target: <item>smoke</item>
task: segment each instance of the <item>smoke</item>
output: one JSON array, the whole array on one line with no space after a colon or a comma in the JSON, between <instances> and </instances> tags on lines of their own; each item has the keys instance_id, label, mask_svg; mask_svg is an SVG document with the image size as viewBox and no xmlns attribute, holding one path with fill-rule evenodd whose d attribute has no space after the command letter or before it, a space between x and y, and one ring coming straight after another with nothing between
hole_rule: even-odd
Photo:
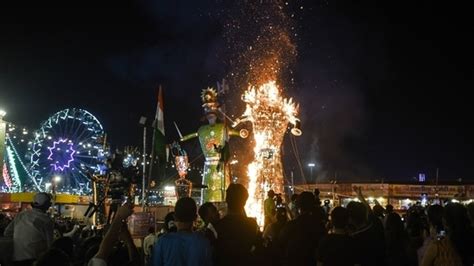
<instances>
[{"instance_id":1,"label":"smoke","mask_svg":"<svg viewBox=\"0 0 474 266\"><path fill-rule=\"evenodd\" d=\"M108 65L116 75L140 88L153 88L158 81L173 91L165 90L165 98L170 102L178 102L195 113L200 113L199 91L225 77L232 91L226 97L226 108L229 115L240 115L245 107L239 99L249 83L256 85L274 78L285 91L285 96L293 97L300 105L300 114L302 121L303 136L296 139L303 166L310 162L316 162L315 175L321 180L331 179L337 174L340 179L371 175L371 171L366 162L367 128L371 120L364 93L368 75L380 76L383 70L384 51L380 36L376 33L367 36L367 25L339 11L337 6L323 1L267 1L141 1L142 11L153 26L146 37L147 41L133 49L116 55L108 61ZM190 121L189 112L183 113L179 107L173 107L168 114L173 112L173 121ZM287 169L295 170L296 162L290 145L285 141ZM199 124L198 120L180 123L181 131L188 132L196 129ZM251 144L248 140L235 142L236 146L249 148ZM239 158L240 162L245 166L246 158ZM306 176L310 172L305 168Z\"/></svg>"}]
</instances>

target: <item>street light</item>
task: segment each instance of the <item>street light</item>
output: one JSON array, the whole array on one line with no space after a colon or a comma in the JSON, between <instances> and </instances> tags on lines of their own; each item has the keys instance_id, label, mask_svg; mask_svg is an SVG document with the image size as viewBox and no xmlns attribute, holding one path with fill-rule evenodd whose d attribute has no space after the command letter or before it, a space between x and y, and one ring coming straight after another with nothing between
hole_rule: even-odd
<instances>
[{"instance_id":1,"label":"street light","mask_svg":"<svg viewBox=\"0 0 474 266\"><path fill-rule=\"evenodd\" d=\"M54 176L54 182L57 183L61 181L61 176L57 175L58 176Z\"/></svg>"},{"instance_id":2,"label":"street light","mask_svg":"<svg viewBox=\"0 0 474 266\"><path fill-rule=\"evenodd\" d=\"M308 163L308 167L310 168L310 180L313 181L313 168L317 165L314 163Z\"/></svg>"}]
</instances>

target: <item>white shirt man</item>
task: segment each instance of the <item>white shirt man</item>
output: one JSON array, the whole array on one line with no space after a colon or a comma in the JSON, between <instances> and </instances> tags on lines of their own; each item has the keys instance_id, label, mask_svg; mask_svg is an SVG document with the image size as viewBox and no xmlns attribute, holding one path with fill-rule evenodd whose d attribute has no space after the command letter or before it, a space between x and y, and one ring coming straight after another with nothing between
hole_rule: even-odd
<instances>
[{"instance_id":1,"label":"white shirt man","mask_svg":"<svg viewBox=\"0 0 474 266\"><path fill-rule=\"evenodd\" d=\"M53 233L54 223L46 213L46 210L51 206L51 197L46 193L37 193L32 204L33 209L24 211L18 214L5 230L4 235L13 238L13 252L12 261L22 261L35 260L50 247L53 241Z\"/></svg>"}]
</instances>

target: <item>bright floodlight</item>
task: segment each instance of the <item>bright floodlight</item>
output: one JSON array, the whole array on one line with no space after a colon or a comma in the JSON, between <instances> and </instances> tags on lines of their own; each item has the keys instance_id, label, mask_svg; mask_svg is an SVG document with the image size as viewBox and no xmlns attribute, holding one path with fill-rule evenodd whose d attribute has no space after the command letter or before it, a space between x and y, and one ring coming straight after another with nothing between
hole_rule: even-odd
<instances>
[{"instance_id":1,"label":"bright floodlight","mask_svg":"<svg viewBox=\"0 0 474 266\"><path fill-rule=\"evenodd\" d=\"M59 182L61 181L61 176L54 176L54 182L58 183Z\"/></svg>"},{"instance_id":2,"label":"bright floodlight","mask_svg":"<svg viewBox=\"0 0 474 266\"><path fill-rule=\"evenodd\" d=\"M0 119L1 119L7 114L5 110L1 109L0 110Z\"/></svg>"},{"instance_id":3,"label":"bright floodlight","mask_svg":"<svg viewBox=\"0 0 474 266\"><path fill-rule=\"evenodd\" d=\"M165 186L164 189L166 191L174 191L175 190L175 186Z\"/></svg>"},{"instance_id":4,"label":"bright floodlight","mask_svg":"<svg viewBox=\"0 0 474 266\"><path fill-rule=\"evenodd\" d=\"M315 163L308 163L308 167L315 167Z\"/></svg>"}]
</instances>

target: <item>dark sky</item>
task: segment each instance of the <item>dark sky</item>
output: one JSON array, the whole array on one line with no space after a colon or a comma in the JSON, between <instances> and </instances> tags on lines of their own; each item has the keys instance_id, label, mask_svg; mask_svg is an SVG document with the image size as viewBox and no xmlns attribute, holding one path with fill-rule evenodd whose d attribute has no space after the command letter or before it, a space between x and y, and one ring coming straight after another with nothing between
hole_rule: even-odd
<instances>
[{"instance_id":1,"label":"dark sky","mask_svg":"<svg viewBox=\"0 0 474 266\"><path fill-rule=\"evenodd\" d=\"M341 175L357 179L380 178L409 180L419 172L425 172L430 179L438 166L443 179L463 178L474 181L473 130L470 125L473 106L469 92L474 88L473 46L469 7L444 2L414 1L409 3L380 1L296 1L290 1L294 10L295 40L298 56L291 66L293 82L285 92L300 102L304 135L297 139L303 164L316 159L319 165L318 174L321 178L331 176L337 170ZM183 132L191 132L199 126L202 112L199 99L200 90L225 77L229 72L229 53L223 24L229 3L223 0L189 1L141 1L130 4L115 3L105 6L5 7L0 7L0 105L8 111L8 121L34 128L51 114L63 108L78 107L88 109L101 120L114 146L140 145L140 131L137 122L141 115L154 116L157 84L163 84L165 99L165 117L169 141L178 138L171 123L176 120Z\"/></svg>"}]
</instances>

